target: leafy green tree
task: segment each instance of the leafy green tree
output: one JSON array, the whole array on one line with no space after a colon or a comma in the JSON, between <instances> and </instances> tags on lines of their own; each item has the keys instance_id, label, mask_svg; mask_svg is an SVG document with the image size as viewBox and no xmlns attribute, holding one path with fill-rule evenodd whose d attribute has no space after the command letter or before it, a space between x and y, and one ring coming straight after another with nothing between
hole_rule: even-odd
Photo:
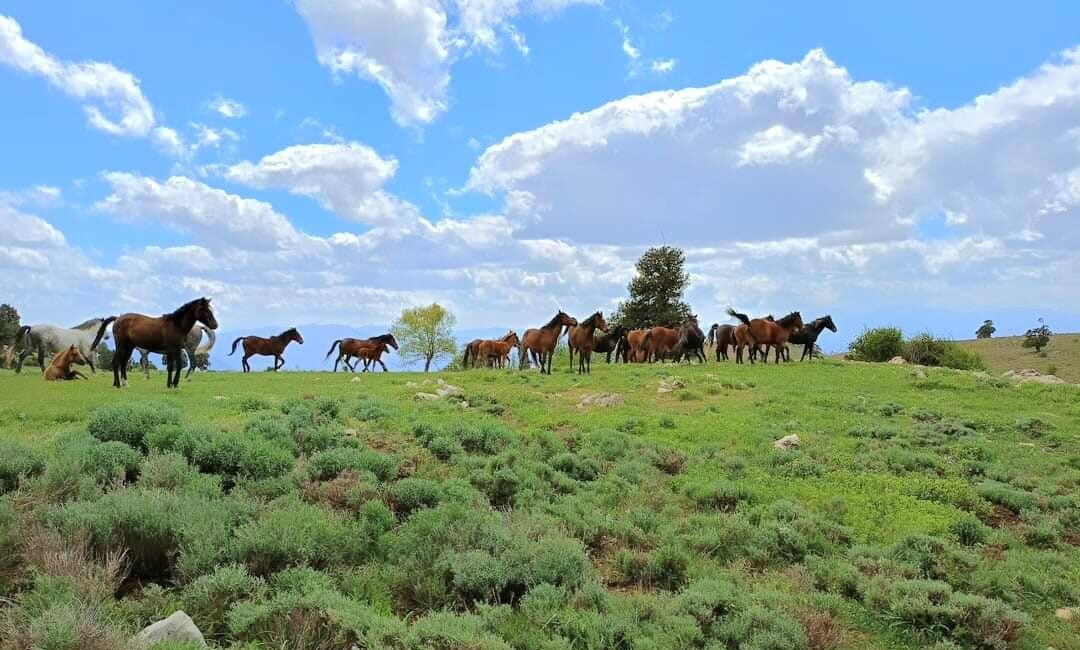
<instances>
[{"instance_id":1,"label":"leafy green tree","mask_svg":"<svg viewBox=\"0 0 1080 650\"><path fill-rule=\"evenodd\" d=\"M1044 322L1043 318L1039 318L1040 327L1030 329L1025 333L1025 337L1023 343L1023 347L1028 348L1034 347L1037 354L1041 349L1049 344L1053 333Z\"/></svg>"},{"instance_id":2,"label":"leafy green tree","mask_svg":"<svg viewBox=\"0 0 1080 650\"><path fill-rule=\"evenodd\" d=\"M0 346L16 344L15 340L20 326L20 316L16 308L6 303L0 305Z\"/></svg>"},{"instance_id":3,"label":"leafy green tree","mask_svg":"<svg viewBox=\"0 0 1080 650\"><path fill-rule=\"evenodd\" d=\"M411 365L420 361L424 361L424 372L429 371L434 360L444 357L454 357L457 352L457 344L453 336L453 330L456 320L453 314L437 303L428 306L406 309L392 326L391 331L400 346L399 354L405 365Z\"/></svg>"},{"instance_id":4,"label":"leafy green tree","mask_svg":"<svg viewBox=\"0 0 1080 650\"><path fill-rule=\"evenodd\" d=\"M629 298L620 304L612 320L627 327L638 328L657 326L676 327L692 315L691 307L683 301L683 294L689 284L689 276L684 270L685 256L682 250L669 246L649 248L636 263L637 274L628 285Z\"/></svg>"},{"instance_id":5,"label":"leafy green tree","mask_svg":"<svg viewBox=\"0 0 1080 650\"><path fill-rule=\"evenodd\" d=\"M986 319L976 332L976 339L989 339L997 331L992 320Z\"/></svg>"}]
</instances>

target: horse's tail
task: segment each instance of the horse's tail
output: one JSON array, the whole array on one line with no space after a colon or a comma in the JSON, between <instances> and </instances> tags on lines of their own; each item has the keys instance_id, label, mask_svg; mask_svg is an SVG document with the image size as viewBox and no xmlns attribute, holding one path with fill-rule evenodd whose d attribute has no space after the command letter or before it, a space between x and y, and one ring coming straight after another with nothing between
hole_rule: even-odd
<instances>
[{"instance_id":1,"label":"horse's tail","mask_svg":"<svg viewBox=\"0 0 1080 650\"><path fill-rule=\"evenodd\" d=\"M104 336L107 328L109 324L116 320L116 316L111 316L102 319L102 322L90 348L92 354L97 348Z\"/></svg>"},{"instance_id":2,"label":"horse's tail","mask_svg":"<svg viewBox=\"0 0 1080 650\"><path fill-rule=\"evenodd\" d=\"M713 324L708 332L707 341L708 344L711 348L714 344L718 344L717 337L717 332L719 328L719 324Z\"/></svg>"},{"instance_id":3,"label":"horse's tail","mask_svg":"<svg viewBox=\"0 0 1080 650\"><path fill-rule=\"evenodd\" d=\"M228 356L232 356L236 351L238 345L245 337L241 336L233 341L230 352Z\"/></svg>"},{"instance_id":4,"label":"horse's tail","mask_svg":"<svg viewBox=\"0 0 1080 650\"><path fill-rule=\"evenodd\" d=\"M31 326L25 325L20 327L16 336L15 341L17 342L21 339L23 343L23 348L28 350L32 346L31 335Z\"/></svg>"},{"instance_id":5,"label":"horse's tail","mask_svg":"<svg viewBox=\"0 0 1080 650\"><path fill-rule=\"evenodd\" d=\"M469 359L472 348L472 344L466 344L463 357L463 368L468 368ZM475 357L474 362L475 364Z\"/></svg>"},{"instance_id":6,"label":"horse's tail","mask_svg":"<svg viewBox=\"0 0 1080 650\"><path fill-rule=\"evenodd\" d=\"M200 345L196 350L196 354L208 354L213 348L216 342L216 331L202 325L199 325L203 332L208 338L206 345Z\"/></svg>"},{"instance_id":7,"label":"horse's tail","mask_svg":"<svg viewBox=\"0 0 1080 650\"><path fill-rule=\"evenodd\" d=\"M334 341L324 359L324 362L328 360L331 356L336 348L340 346L342 339L339 339Z\"/></svg>"},{"instance_id":8,"label":"horse's tail","mask_svg":"<svg viewBox=\"0 0 1080 650\"><path fill-rule=\"evenodd\" d=\"M729 307L726 311L727 314L739 320L743 323L749 326L750 320L747 315L742 313L736 312L733 308Z\"/></svg>"}]
</instances>

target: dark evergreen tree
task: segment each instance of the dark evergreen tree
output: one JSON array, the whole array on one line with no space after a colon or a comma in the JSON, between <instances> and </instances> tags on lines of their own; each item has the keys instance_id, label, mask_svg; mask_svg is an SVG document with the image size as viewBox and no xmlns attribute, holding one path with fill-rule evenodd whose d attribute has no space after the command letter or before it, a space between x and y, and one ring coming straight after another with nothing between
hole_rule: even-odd
<instances>
[{"instance_id":1,"label":"dark evergreen tree","mask_svg":"<svg viewBox=\"0 0 1080 650\"><path fill-rule=\"evenodd\" d=\"M1043 319L1039 318L1040 327L1030 329L1025 333L1025 337L1022 345L1026 348L1034 347L1036 352L1041 352L1042 348L1047 346L1050 342L1053 333L1045 323Z\"/></svg>"},{"instance_id":2,"label":"dark evergreen tree","mask_svg":"<svg viewBox=\"0 0 1080 650\"><path fill-rule=\"evenodd\" d=\"M0 346L14 344L20 325L20 316L17 310L13 306L6 304L0 304Z\"/></svg>"},{"instance_id":3,"label":"dark evergreen tree","mask_svg":"<svg viewBox=\"0 0 1080 650\"><path fill-rule=\"evenodd\" d=\"M683 294L689 283L689 275L684 271L685 257L682 250L669 246L649 248L636 263L637 276L628 284L629 298L620 304L612 320L617 323L633 329L657 326L676 327L692 315L691 309L683 300Z\"/></svg>"},{"instance_id":4,"label":"dark evergreen tree","mask_svg":"<svg viewBox=\"0 0 1080 650\"><path fill-rule=\"evenodd\" d=\"M996 329L992 320L987 319L976 331L976 335L977 339L990 339L996 330Z\"/></svg>"}]
</instances>

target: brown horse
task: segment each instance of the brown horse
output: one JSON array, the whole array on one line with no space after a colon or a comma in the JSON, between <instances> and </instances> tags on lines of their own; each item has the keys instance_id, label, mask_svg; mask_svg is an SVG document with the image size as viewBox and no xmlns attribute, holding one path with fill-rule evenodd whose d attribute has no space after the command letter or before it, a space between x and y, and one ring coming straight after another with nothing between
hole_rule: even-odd
<instances>
[{"instance_id":1,"label":"brown horse","mask_svg":"<svg viewBox=\"0 0 1080 650\"><path fill-rule=\"evenodd\" d=\"M77 345L72 345L57 353L43 373L45 381L62 381L80 379L88 379L85 375L71 367L73 364L88 365L88 360L83 355Z\"/></svg>"},{"instance_id":2,"label":"brown horse","mask_svg":"<svg viewBox=\"0 0 1080 650\"><path fill-rule=\"evenodd\" d=\"M650 341L647 351L647 362L652 363L659 359L661 361L669 354L674 351L679 338L679 330L660 326L650 328Z\"/></svg>"},{"instance_id":3,"label":"brown horse","mask_svg":"<svg viewBox=\"0 0 1080 650\"><path fill-rule=\"evenodd\" d=\"M198 320L214 331L219 326L211 309L210 300L204 297L188 302L173 312L156 318L134 313L123 314L113 322L113 335L116 346L113 357L114 387L119 388L127 383L127 369L133 352L136 347L145 349L151 352L165 355L167 368L167 388L178 388L181 369L180 357L186 337Z\"/></svg>"},{"instance_id":4,"label":"brown horse","mask_svg":"<svg viewBox=\"0 0 1080 650\"><path fill-rule=\"evenodd\" d=\"M520 340L516 332L511 331L499 340L482 340L478 347L478 351L474 358L474 366L476 361L482 359L487 366L502 368L509 362L510 351L520 344Z\"/></svg>"},{"instance_id":5,"label":"brown horse","mask_svg":"<svg viewBox=\"0 0 1080 650\"><path fill-rule=\"evenodd\" d=\"M475 367L479 358L478 355L480 346L484 339L475 339L465 346L463 360L463 368L469 368L470 360L471 358L473 367Z\"/></svg>"},{"instance_id":6,"label":"brown horse","mask_svg":"<svg viewBox=\"0 0 1080 650\"><path fill-rule=\"evenodd\" d=\"M519 364L521 369L525 369L528 359L526 355L526 351L531 354L533 363L539 363L542 373L551 374L551 365L555 348L562 335L564 326L568 329L578 324L577 320L560 310L547 324L539 328L527 330L522 338L519 348Z\"/></svg>"},{"instance_id":7,"label":"brown horse","mask_svg":"<svg viewBox=\"0 0 1080 650\"><path fill-rule=\"evenodd\" d=\"M723 325L717 324L713 324L709 332L708 339L710 345L715 345L715 353L717 361L728 360L728 347L735 345L735 326L728 324Z\"/></svg>"},{"instance_id":8,"label":"brown horse","mask_svg":"<svg viewBox=\"0 0 1080 650\"><path fill-rule=\"evenodd\" d=\"M571 371L573 367L573 354L576 349L579 353L578 374L591 373L591 355L595 346L595 332L597 329L607 332L608 326L601 312L597 311L578 325L570 328L568 335L568 342Z\"/></svg>"},{"instance_id":9,"label":"brown horse","mask_svg":"<svg viewBox=\"0 0 1080 650\"><path fill-rule=\"evenodd\" d=\"M629 330L625 326L617 325L609 330L606 334L596 337L593 351L597 353L606 354L606 360L609 365L612 361L612 354L615 353L617 363L620 355L625 348L625 339ZM624 356L623 361L627 361Z\"/></svg>"},{"instance_id":10,"label":"brown horse","mask_svg":"<svg viewBox=\"0 0 1080 650\"><path fill-rule=\"evenodd\" d=\"M242 360L243 371L247 373L251 371L248 359L254 355L273 356L275 360L273 369L276 373L285 363L282 355L288 344L294 341L302 345L304 341L302 336L294 326L278 335L267 338L252 335L240 337L234 340L228 357L236 352L238 344L242 342L244 353Z\"/></svg>"},{"instance_id":11,"label":"brown horse","mask_svg":"<svg viewBox=\"0 0 1080 650\"><path fill-rule=\"evenodd\" d=\"M791 334L802 329L803 323L800 313L796 311L789 314L778 320L764 319L750 319L747 315L736 312L730 306L726 312L743 323L736 328L736 335L739 336L739 328L745 325L746 329L742 335L745 343L751 347L750 361L754 362L756 348L760 345L775 347L775 363L779 363L782 353L782 349L786 347ZM737 352L737 362L741 363L741 344ZM763 361L767 362L767 346Z\"/></svg>"},{"instance_id":12,"label":"brown horse","mask_svg":"<svg viewBox=\"0 0 1080 650\"><path fill-rule=\"evenodd\" d=\"M334 341L324 360L328 360L337 347L338 355L334 365L334 372L337 371L339 363L343 363L349 371L354 372L355 368L348 362L355 357L365 361L364 372L368 369L368 363L378 363L382 368L384 372L389 371L381 359L381 355L388 350L388 346L396 350L399 349L398 343L392 334L389 333L366 339L345 338Z\"/></svg>"},{"instance_id":13,"label":"brown horse","mask_svg":"<svg viewBox=\"0 0 1080 650\"><path fill-rule=\"evenodd\" d=\"M651 330L647 329L638 329L627 332L626 339L626 344L623 349L623 359L624 363L642 363L647 360L649 347L651 343Z\"/></svg>"}]
</instances>

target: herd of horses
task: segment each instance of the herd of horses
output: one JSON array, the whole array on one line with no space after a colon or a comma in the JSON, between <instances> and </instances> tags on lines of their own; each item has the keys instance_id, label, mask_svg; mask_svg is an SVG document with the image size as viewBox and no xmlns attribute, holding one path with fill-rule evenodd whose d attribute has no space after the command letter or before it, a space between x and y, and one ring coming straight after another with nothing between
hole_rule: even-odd
<instances>
[{"instance_id":1,"label":"herd of horses","mask_svg":"<svg viewBox=\"0 0 1080 650\"><path fill-rule=\"evenodd\" d=\"M551 375L555 350L565 334L572 368L576 354L578 374L591 374L592 353L605 354L607 362L642 363L668 360L706 363L705 344L714 347L717 361L729 360L729 348L734 350L736 363L744 363L744 350L751 364L759 358L766 362L771 348L776 363L790 360L788 344L804 345L801 361L813 356L817 339L823 330L838 331L830 315L805 323L797 311L775 320L772 316L753 318L729 308L726 312L739 324L713 324L706 336L694 315L675 328L660 326L636 329L608 324L600 310L580 321L561 310L543 326L526 330L521 338L513 330L497 340L475 339L464 348L463 367L508 368L512 351L517 350L521 370L530 364ZM168 388L178 387L186 353L189 377L194 368L196 354L207 353L213 347L218 324L208 298L192 300L172 312L156 317L135 313L92 319L70 329L49 325L22 326L17 339L22 345L15 371L20 372L25 359L35 352L46 380L71 380L85 378L73 365L88 365L93 373L98 344L109 338L108 329L111 324L115 350L112 358L113 385L118 388L127 385L127 371L135 351L142 353L141 365L149 378L148 354L160 354L165 358ZM337 353L333 371L343 364L346 370L355 371L355 360L362 361L365 373L377 364L387 371L381 355L400 348L392 333L365 339L343 338L333 342L324 360ZM232 342L230 357L241 347L243 372L250 372L249 358L257 355L274 357L273 371L285 366L283 354L290 342L305 343L297 328L291 328L274 337L242 336ZM47 369L45 365L46 354L53 355ZM209 338L206 346L201 343L204 333Z\"/></svg>"}]
</instances>

